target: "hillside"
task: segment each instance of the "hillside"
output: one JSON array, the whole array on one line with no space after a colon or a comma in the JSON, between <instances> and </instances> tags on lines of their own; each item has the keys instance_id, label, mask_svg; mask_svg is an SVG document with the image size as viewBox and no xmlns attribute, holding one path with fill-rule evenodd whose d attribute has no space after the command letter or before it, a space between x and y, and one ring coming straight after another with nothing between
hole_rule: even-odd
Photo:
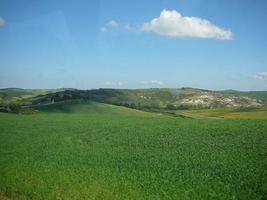
<instances>
[{"instance_id":1,"label":"hillside","mask_svg":"<svg viewBox=\"0 0 267 200\"><path fill-rule=\"evenodd\" d=\"M157 117L144 117L138 113L144 112L127 108L99 103L75 102L62 102L42 106L43 112L33 115L20 115L4 113L0 113L0 199L34 199L38 200L71 199L202 199L265 199L267 179L266 168L267 159L266 155L267 149L267 121L261 120L203 120L176 118L163 115L152 115Z\"/></svg>"},{"instance_id":2,"label":"hillside","mask_svg":"<svg viewBox=\"0 0 267 200\"><path fill-rule=\"evenodd\" d=\"M116 116L151 116L155 115L151 113L128 108L120 106L113 105L95 102L83 100L70 100L68 101L60 102L52 104L46 105L38 105L34 108L36 109L43 112L48 113L78 113L83 114L81 113L96 114L94 113Z\"/></svg>"},{"instance_id":3,"label":"hillside","mask_svg":"<svg viewBox=\"0 0 267 200\"><path fill-rule=\"evenodd\" d=\"M192 88L153 88L151 89L105 89L83 90L70 89L48 90L34 90L12 89L4 89L0 90L1 98L0 107L2 111L16 109L18 108L10 108L9 104L12 103L26 108L43 109L42 105L58 104L58 103L67 101L80 100L109 104L131 108L148 111L159 112L171 111L172 112L181 110L184 111L210 109L230 109L234 111L239 108L238 112L251 111L258 111L257 108L265 108L267 105L267 91L251 92L241 92L232 90L218 91L207 90Z\"/></svg>"},{"instance_id":4,"label":"hillside","mask_svg":"<svg viewBox=\"0 0 267 200\"><path fill-rule=\"evenodd\" d=\"M61 91L64 91L64 89L30 89L12 88L6 88L4 89L0 89L0 106L1 104L10 103L14 103L18 102L20 103L25 101L23 100L29 100L33 97L40 95L45 95L49 93L53 93Z\"/></svg>"},{"instance_id":5,"label":"hillside","mask_svg":"<svg viewBox=\"0 0 267 200\"><path fill-rule=\"evenodd\" d=\"M185 99L197 99L204 95L211 95L215 98L239 98L231 94L188 88L179 89L157 89L123 90L104 89L94 90L67 90L38 95L23 99L20 103L23 109L39 110L33 115L0 113L0 164L0 190L0 199L142 199L230 199L234 197L238 199L264 199L266 192L266 136L267 120L267 111L265 106L229 107L207 109L180 103ZM256 120L222 120L217 118L252 119ZM170 117L165 114L187 117ZM141 110L153 111L158 113L146 112ZM126 108L135 106L136 109ZM264 106L264 99L260 99Z\"/></svg>"},{"instance_id":6,"label":"hillside","mask_svg":"<svg viewBox=\"0 0 267 200\"><path fill-rule=\"evenodd\" d=\"M230 108L245 107L259 107L265 105L267 102L267 92L254 92L222 91L217 91L205 90L190 88L186 88L181 90L182 91L181 96L177 100L180 104L184 104L192 106L200 107L205 108L222 108L226 107Z\"/></svg>"},{"instance_id":7,"label":"hillside","mask_svg":"<svg viewBox=\"0 0 267 200\"><path fill-rule=\"evenodd\" d=\"M34 97L31 104L45 103L53 101L57 102L74 99L83 99L123 106L135 108L161 108L184 109L188 108L192 109L207 108L222 108L227 107L231 108L246 107L260 107L266 105L267 101L267 92L238 92L216 91L188 88L175 89L169 88L153 89L137 89L131 90L123 89L109 89L87 90L67 90Z\"/></svg>"},{"instance_id":8,"label":"hillside","mask_svg":"<svg viewBox=\"0 0 267 200\"><path fill-rule=\"evenodd\" d=\"M221 118L230 119L267 119L267 108L265 107L259 107L257 108L240 108L242 109L236 108L238 109L231 108L227 108L209 109L189 110L183 111L179 110L175 111L175 114L198 119L216 118L217 119Z\"/></svg>"}]
</instances>

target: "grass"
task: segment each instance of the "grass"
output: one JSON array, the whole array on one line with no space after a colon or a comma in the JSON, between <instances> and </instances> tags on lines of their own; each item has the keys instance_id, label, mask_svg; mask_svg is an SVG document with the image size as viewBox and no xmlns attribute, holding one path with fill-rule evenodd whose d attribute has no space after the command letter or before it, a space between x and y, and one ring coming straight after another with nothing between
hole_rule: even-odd
<instances>
[{"instance_id":1,"label":"grass","mask_svg":"<svg viewBox=\"0 0 267 200\"><path fill-rule=\"evenodd\" d=\"M267 119L267 111L266 107L262 107L264 108L257 108L237 109L227 108L215 109L211 109L195 110L181 111L177 111L176 114L180 114L189 117L201 119L212 118L217 118L236 119Z\"/></svg>"},{"instance_id":2,"label":"grass","mask_svg":"<svg viewBox=\"0 0 267 200\"><path fill-rule=\"evenodd\" d=\"M224 115L224 118L235 119L267 119L267 111L256 111L252 112L234 112L228 113Z\"/></svg>"},{"instance_id":3,"label":"grass","mask_svg":"<svg viewBox=\"0 0 267 200\"><path fill-rule=\"evenodd\" d=\"M38 111L53 113L82 113L93 114L95 113L109 115L119 115L128 116L126 115L135 116L156 116L148 112L144 112L139 110L131 109L125 107L108 104L100 103L91 101L79 100L71 100L69 101L61 102L44 106L37 106L34 108L40 110Z\"/></svg>"},{"instance_id":4,"label":"grass","mask_svg":"<svg viewBox=\"0 0 267 200\"><path fill-rule=\"evenodd\" d=\"M97 103L87 104L78 104L69 101L69 105L52 105L43 109L42 113L31 115L21 115L0 113L0 194L8 199L135 199L267 199L267 120L207 120L185 119L147 113L140 111Z\"/></svg>"}]
</instances>

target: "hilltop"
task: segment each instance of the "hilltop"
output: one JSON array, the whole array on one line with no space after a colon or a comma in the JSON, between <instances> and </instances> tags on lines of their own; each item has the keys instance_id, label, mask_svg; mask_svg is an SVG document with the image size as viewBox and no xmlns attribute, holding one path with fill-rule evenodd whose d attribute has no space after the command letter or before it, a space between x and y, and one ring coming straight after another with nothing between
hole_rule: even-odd
<instances>
[{"instance_id":1,"label":"hilltop","mask_svg":"<svg viewBox=\"0 0 267 200\"><path fill-rule=\"evenodd\" d=\"M64 101L68 100L81 99L124 106L138 108L138 107L151 108L163 108L168 106L170 108L201 108L246 107L257 107L264 106L267 102L267 91L260 91L244 92L229 90L218 91L192 88L162 88L140 89L102 89L104 88L89 90L67 89L34 90L11 88L9 89L0 89L0 104L9 103L17 103L27 105L32 105Z\"/></svg>"},{"instance_id":2,"label":"hilltop","mask_svg":"<svg viewBox=\"0 0 267 200\"><path fill-rule=\"evenodd\" d=\"M70 101L79 100L108 104L142 110L156 112L166 113L178 115L184 115L184 112L178 112L176 111L211 110L220 110L240 112L251 111L266 111L267 103L267 91L259 91L243 92L232 90L217 91L194 88L162 88L140 89L104 89L106 88L88 90L68 89L38 90L27 90L15 88L10 88L8 89L0 89L0 104L1 110L16 110L18 105L24 108L31 108L39 110L43 110L42 107L54 104L62 103ZM67 104L68 107L71 104Z\"/></svg>"}]
</instances>

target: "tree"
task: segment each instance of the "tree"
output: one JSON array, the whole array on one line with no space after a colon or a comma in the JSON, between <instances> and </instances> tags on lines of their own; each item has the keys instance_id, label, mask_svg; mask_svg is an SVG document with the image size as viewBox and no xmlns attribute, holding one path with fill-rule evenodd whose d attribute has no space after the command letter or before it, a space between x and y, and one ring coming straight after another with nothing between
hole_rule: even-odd
<instances>
[{"instance_id":1,"label":"tree","mask_svg":"<svg viewBox=\"0 0 267 200\"><path fill-rule=\"evenodd\" d=\"M10 111L10 112L19 113L21 110L21 106L18 104L10 104L8 107Z\"/></svg>"},{"instance_id":2,"label":"tree","mask_svg":"<svg viewBox=\"0 0 267 200\"><path fill-rule=\"evenodd\" d=\"M190 106L186 105L179 105L177 108L177 110L186 110L190 109Z\"/></svg>"},{"instance_id":3,"label":"tree","mask_svg":"<svg viewBox=\"0 0 267 200\"><path fill-rule=\"evenodd\" d=\"M176 109L175 105L171 104L167 104L166 108L169 110L173 110Z\"/></svg>"}]
</instances>

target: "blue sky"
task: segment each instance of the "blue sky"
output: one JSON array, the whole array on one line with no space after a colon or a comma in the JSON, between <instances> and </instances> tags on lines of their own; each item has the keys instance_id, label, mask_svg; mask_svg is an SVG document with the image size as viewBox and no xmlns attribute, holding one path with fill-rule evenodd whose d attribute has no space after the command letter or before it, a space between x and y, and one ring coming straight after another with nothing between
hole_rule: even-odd
<instances>
[{"instance_id":1,"label":"blue sky","mask_svg":"<svg viewBox=\"0 0 267 200\"><path fill-rule=\"evenodd\" d=\"M45 0L0 0L0 87L43 88L54 88L69 87L85 89L105 87L120 88L177 87L194 87L210 89L266 90L267 90L267 2L263 0L139 0L132 1L122 0Z\"/></svg>"}]
</instances>

